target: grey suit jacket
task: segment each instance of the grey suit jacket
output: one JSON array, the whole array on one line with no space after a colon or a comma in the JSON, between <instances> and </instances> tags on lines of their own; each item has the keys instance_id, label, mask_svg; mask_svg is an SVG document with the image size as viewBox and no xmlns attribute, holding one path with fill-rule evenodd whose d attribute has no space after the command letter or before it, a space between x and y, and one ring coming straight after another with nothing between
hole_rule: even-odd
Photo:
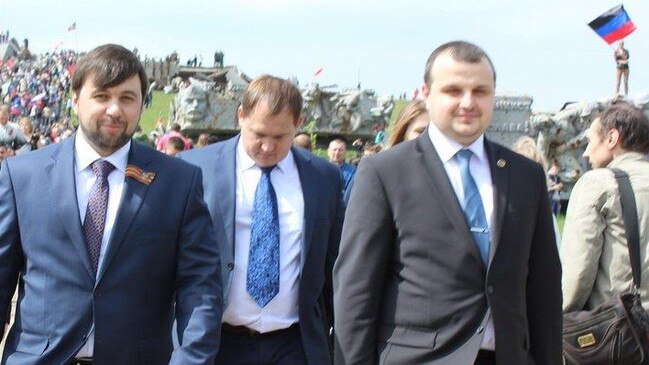
<instances>
[{"instance_id":1,"label":"grey suit jacket","mask_svg":"<svg viewBox=\"0 0 649 365\"><path fill-rule=\"evenodd\" d=\"M496 355L499 365L543 364L554 365L561 363L561 313L560 268L555 242L544 174L539 165L485 139L494 187L495 221L489 268L485 268L447 175L427 132L416 140L401 144L388 151L362 161L357 173L353 192L347 210L339 255L334 270L334 295L336 350L336 364L472 364L479 348L487 307L491 310L496 336Z\"/></svg>"},{"instance_id":2,"label":"grey suit jacket","mask_svg":"<svg viewBox=\"0 0 649 365\"><path fill-rule=\"evenodd\" d=\"M5 160L0 171L0 323L3 323L18 280L19 294L15 322L8 336L2 364L65 364L80 350L94 322L94 363L99 365L132 364L206 364L212 361L218 349L222 303L218 248L206 206L203 201L200 170L184 162L170 158L133 140L127 163L157 175L149 185L127 176L117 216L101 268L96 277L91 267L79 215L75 185L74 156L74 137L56 145ZM179 349L172 351L171 330L174 319L178 321Z\"/></svg>"},{"instance_id":3,"label":"grey suit jacket","mask_svg":"<svg viewBox=\"0 0 649 365\"><path fill-rule=\"evenodd\" d=\"M338 249L344 212L342 205L342 182L339 170L333 165L301 148L291 148L298 170L304 197L304 223L300 283L298 303L299 307L299 323L304 348L309 364L331 364L329 330L333 325L333 313L331 273ZM226 238L221 241L221 265L224 281L224 296L226 303L234 266L234 257L236 173L236 148L239 136L207 147L182 153L179 157L202 168L205 199L218 232Z\"/></svg>"}]
</instances>

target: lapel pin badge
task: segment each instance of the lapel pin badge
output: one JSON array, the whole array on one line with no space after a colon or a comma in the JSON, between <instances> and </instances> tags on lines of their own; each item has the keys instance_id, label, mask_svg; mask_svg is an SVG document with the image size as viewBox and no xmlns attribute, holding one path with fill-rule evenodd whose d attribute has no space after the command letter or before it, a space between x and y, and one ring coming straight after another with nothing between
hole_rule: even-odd
<instances>
[{"instance_id":1,"label":"lapel pin badge","mask_svg":"<svg viewBox=\"0 0 649 365\"><path fill-rule=\"evenodd\" d=\"M496 164L499 168L503 168L505 167L507 163L506 160L505 160L501 158L502 159L498 159Z\"/></svg>"},{"instance_id":2,"label":"lapel pin badge","mask_svg":"<svg viewBox=\"0 0 649 365\"><path fill-rule=\"evenodd\" d=\"M156 176L156 172L150 172L144 171L138 167L134 165L127 165L125 176L134 179L139 182L146 185L150 185Z\"/></svg>"}]
</instances>

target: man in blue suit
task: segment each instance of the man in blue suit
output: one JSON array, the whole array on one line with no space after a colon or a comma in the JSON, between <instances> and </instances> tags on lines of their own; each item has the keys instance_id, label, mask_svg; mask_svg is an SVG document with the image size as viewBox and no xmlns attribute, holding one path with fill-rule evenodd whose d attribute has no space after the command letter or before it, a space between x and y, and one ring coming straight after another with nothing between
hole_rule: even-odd
<instances>
[{"instance_id":1,"label":"man in blue suit","mask_svg":"<svg viewBox=\"0 0 649 365\"><path fill-rule=\"evenodd\" d=\"M125 364L211 364L218 349L222 304L218 246L207 208L202 198L201 173L199 169L179 160L167 157L131 139L139 121L147 84L145 71L135 55L121 46L105 45L92 50L78 62L72 83L74 109L79 118L80 128L74 136L56 145L4 161L0 173L0 320L3 324L17 281L19 290L16 320L9 333L1 364L89 364L106 365ZM170 331L176 319L180 346L174 351Z\"/></svg>"},{"instance_id":2,"label":"man in blue suit","mask_svg":"<svg viewBox=\"0 0 649 365\"><path fill-rule=\"evenodd\" d=\"M302 98L298 89L288 81L270 76L262 76L252 82L246 90L238 114L241 133L232 139L200 149L181 153L180 157L202 168L205 198L218 234L225 236L220 247L225 302L221 349L216 360L216 364L330 364L331 359L329 334L332 324L332 289L331 274L340 237L343 214L342 201L342 183L339 170L333 165L299 148L291 148L292 141L301 123Z\"/></svg>"}]
</instances>

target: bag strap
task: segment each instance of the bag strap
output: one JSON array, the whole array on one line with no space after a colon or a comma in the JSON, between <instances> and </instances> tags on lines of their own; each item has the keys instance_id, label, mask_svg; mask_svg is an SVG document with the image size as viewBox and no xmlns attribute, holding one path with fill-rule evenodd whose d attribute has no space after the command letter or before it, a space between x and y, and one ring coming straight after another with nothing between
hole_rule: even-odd
<instances>
[{"instance_id":1,"label":"bag strap","mask_svg":"<svg viewBox=\"0 0 649 365\"><path fill-rule=\"evenodd\" d=\"M628 174L621 170L616 168L611 168L615 176L620 194L620 199L623 215L627 240L627 244L629 251L634 283L636 290L640 288L641 279L639 237L639 233L636 202Z\"/></svg>"}]
</instances>

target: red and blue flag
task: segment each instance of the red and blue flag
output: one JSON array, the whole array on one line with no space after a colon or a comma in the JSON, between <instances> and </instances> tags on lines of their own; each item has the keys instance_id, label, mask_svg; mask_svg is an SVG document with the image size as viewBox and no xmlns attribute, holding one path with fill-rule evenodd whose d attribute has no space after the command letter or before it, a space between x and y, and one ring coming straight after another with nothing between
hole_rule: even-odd
<instances>
[{"instance_id":1,"label":"red and blue flag","mask_svg":"<svg viewBox=\"0 0 649 365\"><path fill-rule=\"evenodd\" d=\"M595 32L609 44L613 43L624 38L637 29L622 5L618 5L604 13L588 24Z\"/></svg>"}]
</instances>

